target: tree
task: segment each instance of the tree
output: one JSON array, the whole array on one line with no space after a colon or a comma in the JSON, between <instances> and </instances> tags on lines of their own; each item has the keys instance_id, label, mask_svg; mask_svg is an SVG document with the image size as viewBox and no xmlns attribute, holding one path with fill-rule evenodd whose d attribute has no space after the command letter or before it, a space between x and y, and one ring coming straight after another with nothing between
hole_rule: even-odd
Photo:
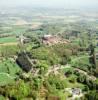
<instances>
[{"instance_id":1,"label":"tree","mask_svg":"<svg viewBox=\"0 0 98 100\"><path fill-rule=\"evenodd\" d=\"M82 74L81 73L78 77L78 81L82 83L84 83L86 79L86 76Z\"/></svg>"},{"instance_id":2,"label":"tree","mask_svg":"<svg viewBox=\"0 0 98 100\"><path fill-rule=\"evenodd\" d=\"M76 81L76 77L73 75L72 74L69 78L69 80L71 83L75 83Z\"/></svg>"},{"instance_id":3,"label":"tree","mask_svg":"<svg viewBox=\"0 0 98 100\"><path fill-rule=\"evenodd\" d=\"M86 99L89 100L98 100L98 94L96 90L95 90L88 92L85 96Z\"/></svg>"},{"instance_id":4,"label":"tree","mask_svg":"<svg viewBox=\"0 0 98 100\"><path fill-rule=\"evenodd\" d=\"M28 84L24 83L24 81L20 81L19 83L14 85L15 86L10 87L8 86L6 87L6 91L5 91L7 95L11 98L13 98L17 100L19 100L28 96L29 95L31 90Z\"/></svg>"}]
</instances>

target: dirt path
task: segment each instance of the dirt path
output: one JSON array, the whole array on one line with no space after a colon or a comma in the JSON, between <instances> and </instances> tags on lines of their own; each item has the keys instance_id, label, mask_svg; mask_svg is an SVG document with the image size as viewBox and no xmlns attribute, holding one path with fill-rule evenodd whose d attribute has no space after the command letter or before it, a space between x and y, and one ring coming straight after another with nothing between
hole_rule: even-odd
<instances>
[{"instance_id":1,"label":"dirt path","mask_svg":"<svg viewBox=\"0 0 98 100\"><path fill-rule=\"evenodd\" d=\"M61 66L54 67L56 68L51 67L45 75L47 77L50 73L55 72L59 70L67 68L71 68L71 65L69 64L65 64L67 65L60 67ZM77 70L81 73L87 76L89 79L96 80L96 77L91 75L88 75L88 73L80 69L76 68L73 69L76 70Z\"/></svg>"},{"instance_id":2,"label":"dirt path","mask_svg":"<svg viewBox=\"0 0 98 100\"><path fill-rule=\"evenodd\" d=\"M85 58L89 58L92 57L88 55L88 56L76 57L78 58L76 58L71 61L72 62Z\"/></svg>"},{"instance_id":3,"label":"dirt path","mask_svg":"<svg viewBox=\"0 0 98 100\"><path fill-rule=\"evenodd\" d=\"M92 75L88 75L88 73L78 68L75 68L75 70L77 70L81 73L82 73L88 77L89 79L96 80L96 77ZM84 58L90 58L92 56L87 55L89 56L78 57L71 61L72 62L77 61Z\"/></svg>"},{"instance_id":4,"label":"dirt path","mask_svg":"<svg viewBox=\"0 0 98 100\"><path fill-rule=\"evenodd\" d=\"M93 80L94 82L96 79L96 77L92 75L88 75L88 73L80 69L76 68L74 69L78 71L78 72L83 74L87 76L88 78Z\"/></svg>"},{"instance_id":5,"label":"dirt path","mask_svg":"<svg viewBox=\"0 0 98 100\"><path fill-rule=\"evenodd\" d=\"M60 67L61 66L54 67L56 68L50 67L50 68L46 74L44 75L47 76L52 72L56 72L55 71L67 68L71 68L69 64L65 64L67 65Z\"/></svg>"}]
</instances>

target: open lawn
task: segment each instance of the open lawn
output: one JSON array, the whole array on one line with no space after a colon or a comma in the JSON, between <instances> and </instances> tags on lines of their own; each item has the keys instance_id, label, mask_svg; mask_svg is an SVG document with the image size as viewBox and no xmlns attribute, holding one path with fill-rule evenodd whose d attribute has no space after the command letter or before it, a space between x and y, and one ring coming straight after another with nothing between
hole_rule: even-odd
<instances>
[{"instance_id":1,"label":"open lawn","mask_svg":"<svg viewBox=\"0 0 98 100\"><path fill-rule=\"evenodd\" d=\"M0 85L5 85L6 84L13 83L14 82L14 78L17 77L16 73L20 71L21 71L20 67L12 61L9 59L5 59L1 61L0 64Z\"/></svg>"},{"instance_id":2,"label":"open lawn","mask_svg":"<svg viewBox=\"0 0 98 100\"><path fill-rule=\"evenodd\" d=\"M2 37L4 38L0 38L0 42L1 44L4 43L17 42L17 41L16 37Z\"/></svg>"},{"instance_id":3,"label":"open lawn","mask_svg":"<svg viewBox=\"0 0 98 100\"><path fill-rule=\"evenodd\" d=\"M0 86L6 85L9 84L14 83L14 79L13 79L9 77L5 74L1 74L0 77Z\"/></svg>"},{"instance_id":4,"label":"open lawn","mask_svg":"<svg viewBox=\"0 0 98 100\"><path fill-rule=\"evenodd\" d=\"M5 44L0 44L0 57L7 57L8 58L10 56L14 56L18 53L16 52L19 52L19 46L18 48L17 43L3 43Z\"/></svg>"},{"instance_id":5,"label":"open lawn","mask_svg":"<svg viewBox=\"0 0 98 100\"><path fill-rule=\"evenodd\" d=\"M20 71L20 70L19 66L9 59L6 59L1 62L0 63L0 74L2 72L7 73L11 75L14 75L14 77L16 73Z\"/></svg>"}]
</instances>

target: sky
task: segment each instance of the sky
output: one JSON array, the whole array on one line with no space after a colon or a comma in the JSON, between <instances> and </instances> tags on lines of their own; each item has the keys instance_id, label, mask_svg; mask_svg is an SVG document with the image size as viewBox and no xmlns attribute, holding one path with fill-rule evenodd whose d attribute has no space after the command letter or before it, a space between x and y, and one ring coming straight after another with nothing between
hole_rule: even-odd
<instances>
[{"instance_id":1,"label":"sky","mask_svg":"<svg viewBox=\"0 0 98 100\"><path fill-rule=\"evenodd\" d=\"M66 8L86 8L84 7L89 8L97 8L98 4L98 0L0 0L0 4L1 8L3 5L3 7L10 6L8 7L22 6L32 6L39 7L37 6L44 7L51 7Z\"/></svg>"}]
</instances>

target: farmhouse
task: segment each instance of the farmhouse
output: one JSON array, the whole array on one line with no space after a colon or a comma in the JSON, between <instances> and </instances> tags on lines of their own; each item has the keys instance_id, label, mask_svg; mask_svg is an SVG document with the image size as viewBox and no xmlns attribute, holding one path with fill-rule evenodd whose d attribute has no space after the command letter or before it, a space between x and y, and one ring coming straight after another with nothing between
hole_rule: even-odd
<instances>
[{"instance_id":1,"label":"farmhouse","mask_svg":"<svg viewBox=\"0 0 98 100\"><path fill-rule=\"evenodd\" d=\"M42 38L42 43L46 45L51 45L59 43L69 43L69 41L61 38L59 36L51 35L44 35Z\"/></svg>"}]
</instances>

